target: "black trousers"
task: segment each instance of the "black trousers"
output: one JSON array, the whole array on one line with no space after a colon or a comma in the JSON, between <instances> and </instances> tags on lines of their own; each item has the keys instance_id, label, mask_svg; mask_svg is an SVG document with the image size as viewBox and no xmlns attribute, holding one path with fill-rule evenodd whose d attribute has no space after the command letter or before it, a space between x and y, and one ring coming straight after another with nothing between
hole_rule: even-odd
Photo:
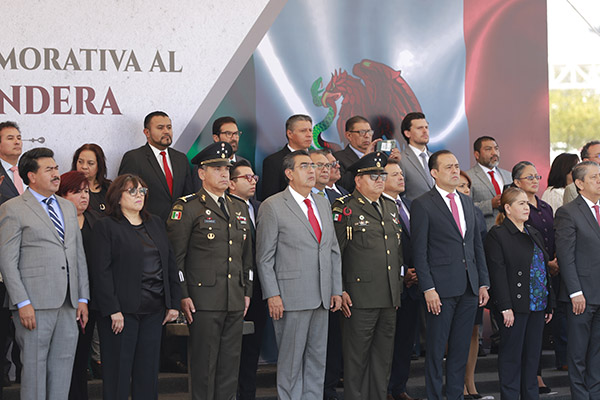
<instances>
[{"instance_id":1,"label":"black trousers","mask_svg":"<svg viewBox=\"0 0 600 400\"><path fill-rule=\"evenodd\" d=\"M79 335L74 362L69 395L69 400L88 400L87 373L88 362L89 360L94 328L97 320L99 316L99 312L94 310L90 310L88 321L83 332L78 322Z\"/></svg>"},{"instance_id":2,"label":"black trousers","mask_svg":"<svg viewBox=\"0 0 600 400\"><path fill-rule=\"evenodd\" d=\"M103 370L103 400L127 400L131 389L132 400L158 400L158 379L162 330L162 322L165 316L165 309L159 312L148 314L124 314L124 328L122 332L116 335L112 332L110 316L100 318L98 322Z\"/></svg>"},{"instance_id":3,"label":"black trousers","mask_svg":"<svg viewBox=\"0 0 600 400\"><path fill-rule=\"evenodd\" d=\"M571 303L567 303L568 338L567 351L568 356L567 360L571 387L571 395L573 400L586 399L600 399L600 305L595 305L587 304L583 313L579 315L574 315Z\"/></svg>"},{"instance_id":4,"label":"black trousers","mask_svg":"<svg viewBox=\"0 0 600 400\"><path fill-rule=\"evenodd\" d=\"M508 328L502 323L500 327L500 343L498 357L498 371L501 390L501 399L517 399L530 400L539 398L539 390L537 380L537 373L540 360L540 355L544 325L544 311L526 313L514 313L515 318L513 326Z\"/></svg>"},{"instance_id":5,"label":"black trousers","mask_svg":"<svg viewBox=\"0 0 600 400\"><path fill-rule=\"evenodd\" d=\"M406 392L406 385L409 377L411 358L416 330L416 326L420 303L419 299L414 299L409 296L407 296L402 299L402 305L397 311L396 330L394 342L394 351L391 374L388 389L388 393L397 396L402 393Z\"/></svg>"},{"instance_id":6,"label":"black trousers","mask_svg":"<svg viewBox=\"0 0 600 400\"><path fill-rule=\"evenodd\" d=\"M333 397L336 395L336 388L339 382L342 377L343 369L342 342L341 325L341 318L343 318L341 311L338 311L334 313L330 312L328 316L328 334L327 349L326 368L324 382L324 398Z\"/></svg>"},{"instance_id":7,"label":"black trousers","mask_svg":"<svg viewBox=\"0 0 600 400\"><path fill-rule=\"evenodd\" d=\"M264 330L268 314L267 302L253 296L244 320L254 322L254 333L249 335L244 335L242 341L242 345L238 383L238 400L254 400L256 397L256 379L258 362L261 348Z\"/></svg>"}]
</instances>

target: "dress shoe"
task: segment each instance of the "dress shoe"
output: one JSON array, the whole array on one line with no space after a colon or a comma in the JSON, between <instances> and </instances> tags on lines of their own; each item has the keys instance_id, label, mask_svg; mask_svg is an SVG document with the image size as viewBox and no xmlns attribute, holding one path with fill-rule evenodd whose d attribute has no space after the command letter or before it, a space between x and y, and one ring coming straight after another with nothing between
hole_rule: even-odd
<instances>
[{"instance_id":1,"label":"dress shoe","mask_svg":"<svg viewBox=\"0 0 600 400\"><path fill-rule=\"evenodd\" d=\"M547 386L541 386L543 387L539 387L539 394L547 394L551 392L551 388Z\"/></svg>"},{"instance_id":2,"label":"dress shoe","mask_svg":"<svg viewBox=\"0 0 600 400\"><path fill-rule=\"evenodd\" d=\"M419 398L413 398L405 392L395 396L388 395L388 400L390 399L397 400L423 400Z\"/></svg>"},{"instance_id":3,"label":"dress shoe","mask_svg":"<svg viewBox=\"0 0 600 400\"><path fill-rule=\"evenodd\" d=\"M482 398L482 395L478 393L474 393L474 394L469 393L469 396L473 399L477 400Z\"/></svg>"}]
</instances>

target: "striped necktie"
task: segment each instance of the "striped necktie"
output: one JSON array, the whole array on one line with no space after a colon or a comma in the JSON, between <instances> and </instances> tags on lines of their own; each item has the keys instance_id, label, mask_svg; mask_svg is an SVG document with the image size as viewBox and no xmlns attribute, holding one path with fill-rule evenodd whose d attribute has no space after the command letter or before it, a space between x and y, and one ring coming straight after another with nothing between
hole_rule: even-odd
<instances>
[{"instance_id":1,"label":"striped necktie","mask_svg":"<svg viewBox=\"0 0 600 400\"><path fill-rule=\"evenodd\" d=\"M55 228L58 233L61 240L64 244L64 229L59 217L52 205L54 201L54 199L50 197L43 200L43 202L47 205L48 211L48 213L53 224Z\"/></svg>"}]
</instances>

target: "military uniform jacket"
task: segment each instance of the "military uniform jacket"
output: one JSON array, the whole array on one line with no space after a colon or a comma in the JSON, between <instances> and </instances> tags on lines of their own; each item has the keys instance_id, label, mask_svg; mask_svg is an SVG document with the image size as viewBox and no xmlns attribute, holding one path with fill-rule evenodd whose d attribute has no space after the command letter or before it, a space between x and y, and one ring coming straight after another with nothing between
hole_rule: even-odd
<instances>
[{"instance_id":1,"label":"military uniform jacket","mask_svg":"<svg viewBox=\"0 0 600 400\"><path fill-rule=\"evenodd\" d=\"M225 194L229 218L227 219L218 205L205 190L201 189L197 193L180 198L174 205L167 221L167 231L174 250L180 275L182 290L182 298L190 297L193 301L196 309L207 311L243 311L245 306L244 296L252 297L252 266L253 260L250 221L246 204L239 200Z\"/></svg>"},{"instance_id":2,"label":"military uniform jacket","mask_svg":"<svg viewBox=\"0 0 600 400\"><path fill-rule=\"evenodd\" d=\"M403 283L403 278L401 274L402 256L401 239L401 228L395 204L381 196L380 201L383 219L368 199L355 190L352 194L337 199L332 207L334 223L342 256L342 275L344 290L350 295L354 308L382 308L396 306L400 306Z\"/></svg>"}]
</instances>

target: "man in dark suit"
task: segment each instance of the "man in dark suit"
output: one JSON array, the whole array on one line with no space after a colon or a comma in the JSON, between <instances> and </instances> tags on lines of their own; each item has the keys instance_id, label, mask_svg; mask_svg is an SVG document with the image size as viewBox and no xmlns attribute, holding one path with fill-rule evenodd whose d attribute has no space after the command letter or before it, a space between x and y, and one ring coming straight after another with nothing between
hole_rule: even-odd
<instances>
[{"instance_id":1,"label":"man in dark suit","mask_svg":"<svg viewBox=\"0 0 600 400\"><path fill-rule=\"evenodd\" d=\"M23 193L25 186L19 175L17 167L18 160L22 152L22 147L21 134L18 125L14 122L10 121L0 122L0 176L4 177L0 179L0 205L6 201ZM5 284L0 280L0 400L2 397L2 387L9 384L8 374L5 371L5 364L9 365L5 355L6 344L9 331L9 327L12 323L8 307L4 307L4 299L6 291ZM16 369L20 372L20 364ZM13 346L17 346L16 342L13 342ZM13 351L13 355L19 352Z\"/></svg>"},{"instance_id":2,"label":"man in dark suit","mask_svg":"<svg viewBox=\"0 0 600 400\"><path fill-rule=\"evenodd\" d=\"M207 399L211 400L236 398L237 385L242 339L243 318L249 306L253 283L251 223L246 203L225 193L230 183L229 169L231 165L229 160L232 150L228 143L218 142L212 144L195 156L192 162L200 166L199 173L204 187L194 194L183 197L174 205L167 223L167 229L183 281L182 285L182 308L190 327L190 364L193 400Z\"/></svg>"},{"instance_id":3,"label":"man in dark suit","mask_svg":"<svg viewBox=\"0 0 600 400\"><path fill-rule=\"evenodd\" d=\"M193 192L190 167L186 155L169 147L172 143L173 137L171 120L167 114L161 111L156 111L147 115L144 120L144 134L147 139L147 143L139 148L126 152L123 157L119 169L119 174L130 173L141 177L149 188L149 194L147 200L147 210L152 214L158 215L162 220L167 220L173 203L180 197Z\"/></svg>"},{"instance_id":4,"label":"man in dark suit","mask_svg":"<svg viewBox=\"0 0 600 400\"><path fill-rule=\"evenodd\" d=\"M429 126L424 114L420 112L413 112L406 115L401 124L402 133L408 144L401 153L402 157L400 162L400 166L404 173L406 189L404 193L404 197L413 200L431 189L434 185L434 181L429 172L428 161L432 153L426 148L429 141Z\"/></svg>"},{"instance_id":5,"label":"man in dark suit","mask_svg":"<svg viewBox=\"0 0 600 400\"><path fill-rule=\"evenodd\" d=\"M402 263L401 230L397 215L395 203L381 197L387 175L384 169L387 158L382 152L374 152L364 156L349 168L355 175L356 190L350 195L337 199L332 208L334 223L342 256L342 276L345 290L342 296L342 310L344 318L341 324L344 367L344 398L348 400L386 400L393 354L396 319L396 308L400 306L402 287L401 267Z\"/></svg>"},{"instance_id":6,"label":"man in dark suit","mask_svg":"<svg viewBox=\"0 0 600 400\"><path fill-rule=\"evenodd\" d=\"M233 152L230 161L233 164L240 160L248 160L236 154L239 148L239 141L242 133L238 128L237 121L232 116L225 116L216 119L213 123L212 130L212 134L213 142L228 142L232 147ZM194 166L192 172L192 178L194 190L196 193L202 186L202 182L198 176L198 166Z\"/></svg>"},{"instance_id":7,"label":"man in dark suit","mask_svg":"<svg viewBox=\"0 0 600 400\"><path fill-rule=\"evenodd\" d=\"M510 172L498 167L500 160L500 152L499 147L495 139L489 136L481 136L474 143L474 156L477 162L467 173L472 180L471 195L474 203L483 213L485 218L487 231L492 227L499 212L500 202L500 197L503 190L504 186L512 183L512 177Z\"/></svg>"},{"instance_id":8,"label":"man in dark suit","mask_svg":"<svg viewBox=\"0 0 600 400\"><path fill-rule=\"evenodd\" d=\"M330 149L327 148L323 149L330 164L330 178L325 190L332 203L338 198L350 193L344 188L336 184L339 180L341 178L340 165L339 161L334 157Z\"/></svg>"},{"instance_id":9,"label":"man in dark suit","mask_svg":"<svg viewBox=\"0 0 600 400\"><path fill-rule=\"evenodd\" d=\"M256 395L256 376L263 335L268 313L266 302L262 298L262 291L256 268L255 260L253 258L253 290L249 308L244 319L254 323L254 334L243 335L238 384L238 400L254 400ZM255 200L256 185L259 177L254 174L250 163L244 159L233 164L230 171L229 195L243 201L247 206L250 219L249 223L252 239L253 254L256 243L256 218L261 201Z\"/></svg>"},{"instance_id":10,"label":"man in dark suit","mask_svg":"<svg viewBox=\"0 0 600 400\"><path fill-rule=\"evenodd\" d=\"M470 198L456 191L459 181L460 166L455 156L449 150L441 150L431 155L429 162L430 171L436 183L433 189L412 201L411 238L414 261L420 287L424 294L427 307L427 327L426 380L428 399L435 400L442 399L442 366L447 343L446 380L447 399L459 399L463 397L463 386L471 336L477 307L485 305L488 299L489 278L481 238L476 223L474 205Z\"/></svg>"},{"instance_id":11,"label":"man in dark suit","mask_svg":"<svg viewBox=\"0 0 600 400\"><path fill-rule=\"evenodd\" d=\"M286 155L298 150L308 150L313 140L312 133L312 119L307 115L297 114L291 116L286 122L286 136L288 143L279 151L268 156L264 159L262 171L261 200L264 200L274 194L281 192L287 187L287 183L283 167L283 160Z\"/></svg>"},{"instance_id":12,"label":"man in dark suit","mask_svg":"<svg viewBox=\"0 0 600 400\"><path fill-rule=\"evenodd\" d=\"M571 395L573 399L593 399L600 398L600 290L600 266L598 260L598 250L600 246L600 166L592 161L584 161L573 167L572 175L580 196L557 210L555 220L557 259L561 269L562 282L559 298L561 302L570 302L572 306L567 313L568 331L568 368L571 385Z\"/></svg>"},{"instance_id":13,"label":"man in dark suit","mask_svg":"<svg viewBox=\"0 0 600 400\"><path fill-rule=\"evenodd\" d=\"M401 307L397 309L396 328L394 343L394 351L390 381L388 388L388 400L417 400L408 395L406 387L410 372L411 357L415 335L415 328L417 321L421 294L418 289L418 281L413 262L410 229L410 200L401 195L405 190L405 183L402 169L396 160L388 160L385 170L388 174L383 195L395 203L398 211L398 215L402 230L401 236L403 260L404 286L401 298Z\"/></svg>"},{"instance_id":14,"label":"man in dark suit","mask_svg":"<svg viewBox=\"0 0 600 400\"><path fill-rule=\"evenodd\" d=\"M5 302L12 311L16 332L16 339L22 351L23 366L21 394L22 399L68 399L72 369L78 334L77 323L85 327L88 317L87 303L89 298L88 271L75 207L71 202L55 195L60 183L60 176L51 150L46 148L36 148L24 153L19 162L19 174L28 188L23 194L0 205L0 271L9 296Z\"/></svg>"}]
</instances>

